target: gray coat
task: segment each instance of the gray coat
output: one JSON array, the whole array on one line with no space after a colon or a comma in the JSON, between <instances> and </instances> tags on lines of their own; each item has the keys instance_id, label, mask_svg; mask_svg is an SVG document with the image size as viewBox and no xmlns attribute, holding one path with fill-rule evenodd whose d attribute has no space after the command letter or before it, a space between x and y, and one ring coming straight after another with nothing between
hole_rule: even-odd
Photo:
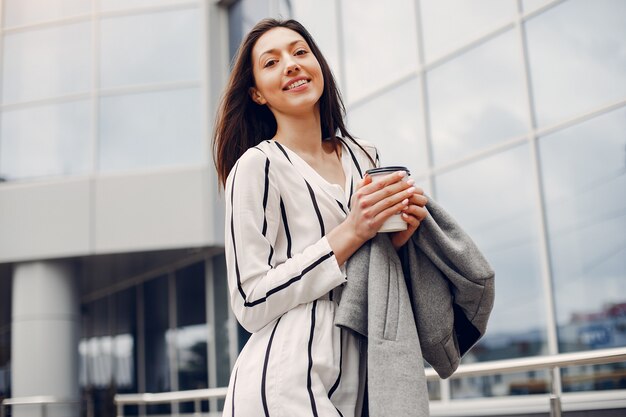
<instances>
[{"instance_id":1,"label":"gray coat","mask_svg":"<svg viewBox=\"0 0 626 417\"><path fill-rule=\"evenodd\" d=\"M379 234L364 245L348 260L346 267L348 281L342 292L334 324L354 331L367 337L367 381L369 413L372 417L429 416L428 399L423 363L424 358L442 378L447 378L456 370L462 357L484 333L494 300L494 271L471 239L437 203L430 198L427 207L429 214L408 243L397 254L386 234Z\"/></svg>"}]
</instances>

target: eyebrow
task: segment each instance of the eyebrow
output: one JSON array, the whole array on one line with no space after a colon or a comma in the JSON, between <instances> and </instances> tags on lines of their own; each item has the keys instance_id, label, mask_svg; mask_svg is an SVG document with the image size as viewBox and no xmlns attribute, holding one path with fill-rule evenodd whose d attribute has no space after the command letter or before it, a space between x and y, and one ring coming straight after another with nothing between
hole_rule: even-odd
<instances>
[{"instance_id":1,"label":"eyebrow","mask_svg":"<svg viewBox=\"0 0 626 417\"><path fill-rule=\"evenodd\" d=\"M259 60L266 54L271 53L275 53L276 51L276 49L274 47L273 49L267 50L260 54L259 59ZM291 42L286 46L291 47L300 42L305 42L305 41L301 39L298 39Z\"/></svg>"}]
</instances>

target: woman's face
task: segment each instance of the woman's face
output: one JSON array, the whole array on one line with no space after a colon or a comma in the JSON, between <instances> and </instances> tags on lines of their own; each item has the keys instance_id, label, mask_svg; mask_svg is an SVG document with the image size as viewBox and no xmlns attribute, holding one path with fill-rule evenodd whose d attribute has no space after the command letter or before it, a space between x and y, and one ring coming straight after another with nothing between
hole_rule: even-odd
<instances>
[{"instance_id":1,"label":"woman's face","mask_svg":"<svg viewBox=\"0 0 626 417\"><path fill-rule=\"evenodd\" d=\"M314 109L322 94L324 86L324 80L320 65L304 38L298 33L290 29L282 27L277 27L266 32L258 39L252 50L253 73L256 86L250 89L250 95L255 102L261 105L267 105L273 113L294 114L303 114Z\"/></svg>"}]
</instances>

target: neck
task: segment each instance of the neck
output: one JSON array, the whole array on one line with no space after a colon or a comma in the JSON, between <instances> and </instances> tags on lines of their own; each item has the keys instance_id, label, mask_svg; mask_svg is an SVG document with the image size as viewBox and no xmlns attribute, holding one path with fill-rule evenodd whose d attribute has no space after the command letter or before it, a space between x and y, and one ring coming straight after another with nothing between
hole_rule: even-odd
<instances>
[{"instance_id":1,"label":"neck","mask_svg":"<svg viewBox=\"0 0 626 417\"><path fill-rule=\"evenodd\" d=\"M322 132L321 130L319 108L314 111L299 115L275 114L277 122L277 131L274 140L285 145L290 149L301 155L311 156L315 157L323 153L322 144Z\"/></svg>"}]
</instances>

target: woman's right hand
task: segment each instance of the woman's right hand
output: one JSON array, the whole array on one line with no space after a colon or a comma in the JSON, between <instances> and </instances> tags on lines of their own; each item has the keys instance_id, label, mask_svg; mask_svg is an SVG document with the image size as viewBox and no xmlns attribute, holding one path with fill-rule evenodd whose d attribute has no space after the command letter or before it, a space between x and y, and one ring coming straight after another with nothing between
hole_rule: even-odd
<instances>
[{"instance_id":1,"label":"woman's right hand","mask_svg":"<svg viewBox=\"0 0 626 417\"><path fill-rule=\"evenodd\" d=\"M351 210L346 218L342 223L327 234L327 238L339 265L341 265L368 240L375 236L386 220L393 215L399 213L408 206L410 197L416 192L413 180L403 181L407 172L399 171L387 175L375 183L372 182L372 178L366 174L359 184L351 199Z\"/></svg>"},{"instance_id":2,"label":"woman's right hand","mask_svg":"<svg viewBox=\"0 0 626 417\"><path fill-rule=\"evenodd\" d=\"M355 235L364 242L374 237L387 219L408 207L409 201L415 191L414 180L402 181L406 175L406 171L398 171L385 176L375 183L372 182L372 178L366 174L359 184L351 199L351 211L346 220L351 225Z\"/></svg>"}]
</instances>

